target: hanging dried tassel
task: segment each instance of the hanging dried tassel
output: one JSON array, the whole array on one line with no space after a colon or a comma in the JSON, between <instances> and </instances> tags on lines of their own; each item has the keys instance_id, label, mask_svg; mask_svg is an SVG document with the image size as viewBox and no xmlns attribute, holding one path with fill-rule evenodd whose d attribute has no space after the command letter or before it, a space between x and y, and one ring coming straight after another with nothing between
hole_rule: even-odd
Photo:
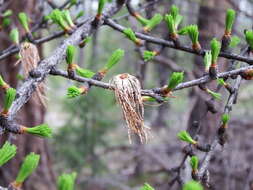
<instances>
[{"instance_id":1,"label":"hanging dried tassel","mask_svg":"<svg viewBox=\"0 0 253 190\"><path fill-rule=\"evenodd\" d=\"M25 77L27 77L29 76L29 72L37 67L40 60L40 58L39 53L37 48L34 44L27 42L25 42L21 44L20 48L20 52L21 59L16 64L21 63L23 68ZM35 92L35 96L39 99L40 103L45 106L46 105L44 93L45 85L46 84L42 83L40 84L39 84Z\"/></svg>"},{"instance_id":2,"label":"hanging dried tassel","mask_svg":"<svg viewBox=\"0 0 253 190\"><path fill-rule=\"evenodd\" d=\"M115 76L110 82L114 87L115 89L115 96L118 103L121 106L124 118L126 121L128 129L128 134L130 145L131 143L131 134L133 133L138 135L141 142L142 143L147 143L148 138L148 134L150 129L144 125L144 108L141 95L141 86L139 80L135 77L127 73L123 73L125 74L120 74Z\"/></svg>"}]
</instances>

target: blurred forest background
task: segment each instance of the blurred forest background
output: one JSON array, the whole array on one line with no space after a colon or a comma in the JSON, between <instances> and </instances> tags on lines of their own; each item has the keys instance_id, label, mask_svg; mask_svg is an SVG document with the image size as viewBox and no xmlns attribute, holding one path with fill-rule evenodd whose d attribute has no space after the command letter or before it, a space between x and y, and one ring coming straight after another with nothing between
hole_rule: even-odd
<instances>
[{"instance_id":1,"label":"blurred forest background","mask_svg":"<svg viewBox=\"0 0 253 190\"><path fill-rule=\"evenodd\" d=\"M19 115L20 120L31 125L38 124L44 119L53 128L54 134L53 138L45 141L36 137L18 136L14 138L21 148L18 153L19 157L23 157L28 151L36 151L44 155L39 169L25 184L27 190L41 190L54 189L55 177L60 172L76 171L78 175L76 189L89 190L130 190L139 189L146 181L158 190L179 189L177 184L169 188L169 182L175 176L169 169L178 165L183 157L182 150L183 144L175 136L181 130L186 129L196 121L201 121L201 136L209 143L213 139L225 101L228 95L226 91L222 91L222 101L216 103L219 108L219 113L212 115L204 115L203 112L210 97L202 93L197 87L173 93L176 97L161 105L145 105L145 124L152 128L152 137L148 144L142 145L137 143L129 144L127 134L126 125L122 118L121 111L115 100L113 92L95 87L86 95L73 99L68 99L66 95L67 89L73 82L60 77L50 76L46 81L46 91L48 102L45 109L31 100ZM201 58L187 53L168 48L153 60L147 63L140 62L140 55L135 46L121 34L104 25L92 37L91 42L84 48L79 50L76 63L82 67L96 71L103 65L114 50L121 48L125 50L125 58L103 80L108 82L114 75L126 72L139 77L142 81L144 89L162 86L166 84L171 71L184 71L188 73L185 81L202 75L203 65ZM228 144L218 150L211 162L210 168L210 189L235 190L253 190L253 143L252 107L253 87L251 83L243 81L237 103L233 108L230 126ZM190 24L198 24L200 32L200 42L203 47L209 49L209 42L214 37L221 39L224 29L226 8L233 8L237 13L233 33L242 39L240 45L232 51L239 53L242 46L246 44L243 38L244 29L252 29L253 7L253 0L158 0L155 4L140 10L143 16L150 18L156 13L166 14L172 4L177 5L184 18L182 26ZM11 7L17 13L23 11L32 15L41 14L47 14L51 11L51 7L39 0L12 0ZM20 67L14 67L15 56L1 61L0 68L1 74L5 76L14 87L20 83L16 77ZM79 0L78 6L71 9L73 15L84 9L85 17L96 14L97 0ZM5 183L12 178L12 174L20 162L17 158L0 169L0 184ZM124 8L115 16L120 24L131 27L137 31L142 28L132 16L124 16L128 11ZM41 45L41 51L42 57L48 57L63 39L60 38ZM167 28L163 21L151 34L166 39ZM0 33L1 50L7 47L10 42L5 36L9 34ZM191 170L187 161L182 174L186 180L191 180ZM133 0L132 4L136 9L151 0ZM49 31L44 29L40 35L45 36L59 29L55 27ZM227 60L220 58L220 72L226 67ZM181 42L190 44L189 39L183 37ZM55 5L62 5L62 0L54 0ZM61 64L62 69L66 69L66 64ZM215 81L210 88L215 89ZM198 157L203 158L203 152ZM10 172L5 172L8 167ZM154 44L150 47L155 48Z\"/></svg>"}]
</instances>

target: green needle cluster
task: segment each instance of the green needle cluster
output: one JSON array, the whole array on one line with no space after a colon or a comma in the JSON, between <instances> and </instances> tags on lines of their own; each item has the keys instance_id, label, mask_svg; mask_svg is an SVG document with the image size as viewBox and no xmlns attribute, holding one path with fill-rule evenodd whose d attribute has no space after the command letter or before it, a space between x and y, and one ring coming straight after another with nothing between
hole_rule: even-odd
<instances>
[{"instance_id":1,"label":"green needle cluster","mask_svg":"<svg viewBox=\"0 0 253 190\"><path fill-rule=\"evenodd\" d=\"M183 81L184 77L184 72L173 72L169 80L168 84L167 89L171 91L172 90L179 84Z\"/></svg>"},{"instance_id":2,"label":"green needle cluster","mask_svg":"<svg viewBox=\"0 0 253 190\"><path fill-rule=\"evenodd\" d=\"M27 33L31 32L30 31L29 26L29 19L26 13L22 12L18 14L18 18L20 23Z\"/></svg>"},{"instance_id":3,"label":"green needle cluster","mask_svg":"<svg viewBox=\"0 0 253 190\"><path fill-rule=\"evenodd\" d=\"M25 128L25 132L29 133L30 134L45 138L46 137L52 137L52 129L46 124L41 124L43 125L39 125L31 128Z\"/></svg>"},{"instance_id":4,"label":"green needle cluster","mask_svg":"<svg viewBox=\"0 0 253 190\"><path fill-rule=\"evenodd\" d=\"M16 152L16 148L17 149L15 145L11 145L7 140L0 150L0 168L3 165L15 156Z\"/></svg>"},{"instance_id":5,"label":"green needle cluster","mask_svg":"<svg viewBox=\"0 0 253 190\"><path fill-rule=\"evenodd\" d=\"M60 190L74 190L74 185L77 174L74 172L70 174L62 174L62 175L58 177L57 184L57 189Z\"/></svg>"},{"instance_id":6,"label":"green needle cluster","mask_svg":"<svg viewBox=\"0 0 253 190\"><path fill-rule=\"evenodd\" d=\"M193 140L189 133L187 131L183 130L184 131L180 131L177 135L178 138L182 141L189 142L187 143L193 144L197 144L197 141Z\"/></svg>"},{"instance_id":7,"label":"green needle cluster","mask_svg":"<svg viewBox=\"0 0 253 190\"><path fill-rule=\"evenodd\" d=\"M28 155L26 157L22 164L22 165L16 178L15 183L16 184L20 185L21 184L30 176L37 167L39 162L40 157L41 156L32 152Z\"/></svg>"}]
</instances>

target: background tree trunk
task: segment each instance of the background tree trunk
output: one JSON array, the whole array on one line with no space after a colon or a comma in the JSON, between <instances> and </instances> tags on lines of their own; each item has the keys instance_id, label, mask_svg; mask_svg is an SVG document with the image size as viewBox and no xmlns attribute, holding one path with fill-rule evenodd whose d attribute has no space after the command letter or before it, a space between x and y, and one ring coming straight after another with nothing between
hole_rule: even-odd
<instances>
[{"instance_id":1,"label":"background tree trunk","mask_svg":"<svg viewBox=\"0 0 253 190\"><path fill-rule=\"evenodd\" d=\"M1 136L1 144L6 140L6 136L14 143L17 145L17 155L7 164L3 167L0 168L0 180L1 185L5 186L14 181L21 163L24 158L28 153L33 152L40 154L41 156L39 167L37 169L30 178L26 181L24 185L24 189L35 190L35 189L46 190L51 190L55 189L54 185L55 183L54 176L51 165L50 156L48 149L48 146L45 140L31 135L16 135L8 134L10 135ZM28 126L32 126L37 125L43 123L45 113L45 109L39 102L37 98L33 97L20 111L17 117L17 122L24 125ZM1 74L4 78L11 86L16 88L18 85L17 75L20 69L20 66L14 66L17 59L13 56L0 63L0 70ZM9 6L15 13L12 17L17 17L18 12L22 11L34 16L38 17L41 12L38 8L38 3L34 0L21 0L17 1L12 1ZM10 41L8 39L8 32L1 34L0 38L2 47L7 47L10 45ZM18 25L16 19L14 24ZM22 30L20 27L19 29L21 32ZM35 22L35 18L30 18L33 19Z\"/></svg>"},{"instance_id":2,"label":"background tree trunk","mask_svg":"<svg viewBox=\"0 0 253 190\"><path fill-rule=\"evenodd\" d=\"M222 38L224 31L224 23L226 11L225 11L229 6L229 1L227 0L219 1L221 0L205 0L200 4L199 13L197 24L199 28L199 40L202 47L206 49L210 49L210 42L214 36L219 40ZM219 114L211 114L209 111L207 114L206 119L202 119L205 117L205 111L207 108L205 101L210 100L210 96L198 89L197 91L193 91L192 96L197 96L197 101L194 102L194 105L189 118L188 125L188 130L192 133L192 126L195 121L201 122L201 126L206 126L201 129L204 134L206 134L209 138L210 130L215 130L215 126L219 123ZM203 58L199 56L195 56L195 61L194 76L198 77L202 76L204 72ZM219 59L218 63L219 71L221 71L224 64L224 59ZM213 82L209 87L210 89L215 90L217 82ZM215 106L222 108L221 107L221 104Z\"/></svg>"}]
</instances>

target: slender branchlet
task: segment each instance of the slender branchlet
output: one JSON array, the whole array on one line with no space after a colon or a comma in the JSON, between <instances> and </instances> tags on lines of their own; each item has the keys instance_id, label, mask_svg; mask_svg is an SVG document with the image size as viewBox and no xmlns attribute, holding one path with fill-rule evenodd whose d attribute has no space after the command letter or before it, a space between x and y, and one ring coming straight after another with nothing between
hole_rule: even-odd
<instances>
[{"instance_id":1,"label":"slender branchlet","mask_svg":"<svg viewBox=\"0 0 253 190\"><path fill-rule=\"evenodd\" d=\"M15 99L16 95L16 90L13 88L8 88L6 91L6 93L4 97L4 104L3 108L2 115L8 115L9 109L10 108L12 104Z\"/></svg>"},{"instance_id":2,"label":"slender branchlet","mask_svg":"<svg viewBox=\"0 0 253 190\"><path fill-rule=\"evenodd\" d=\"M41 156L32 152L28 155L26 157L22 164L15 181L12 184L14 188L19 189L22 185L25 180L32 174L37 167L39 162L40 157Z\"/></svg>"},{"instance_id":3,"label":"slender branchlet","mask_svg":"<svg viewBox=\"0 0 253 190\"><path fill-rule=\"evenodd\" d=\"M151 60L157 55L158 55L158 52L156 51L147 51L147 50L143 52L143 58L145 62L147 62Z\"/></svg>"},{"instance_id":4,"label":"slender branchlet","mask_svg":"<svg viewBox=\"0 0 253 190\"><path fill-rule=\"evenodd\" d=\"M161 14L155 14L149 21L147 24L147 26L146 24L143 30L146 32L149 32L162 21L163 18Z\"/></svg>"},{"instance_id":5,"label":"slender branchlet","mask_svg":"<svg viewBox=\"0 0 253 190\"><path fill-rule=\"evenodd\" d=\"M253 31L251 30L247 30L245 33L245 37L246 41L249 46L251 51L253 50Z\"/></svg>"},{"instance_id":6,"label":"slender branchlet","mask_svg":"<svg viewBox=\"0 0 253 190\"><path fill-rule=\"evenodd\" d=\"M29 19L26 13L22 12L18 14L18 18L20 23L24 29L25 29L26 33L30 33L29 24Z\"/></svg>"},{"instance_id":7,"label":"slender branchlet","mask_svg":"<svg viewBox=\"0 0 253 190\"><path fill-rule=\"evenodd\" d=\"M192 156L190 162L190 164L192 168L192 173L196 174L198 170L198 166L199 160L197 156Z\"/></svg>"},{"instance_id":8,"label":"slender branchlet","mask_svg":"<svg viewBox=\"0 0 253 190\"><path fill-rule=\"evenodd\" d=\"M104 6L105 6L106 0L99 0L98 5L97 13L96 18L96 19L100 20Z\"/></svg>"},{"instance_id":9,"label":"slender branchlet","mask_svg":"<svg viewBox=\"0 0 253 190\"><path fill-rule=\"evenodd\" d=\"M212 62L209 70L209 74L212 79L216 79L217 77L217 63L218 57L220 53L221 47L221 43L214 38L213 38L211 42L210 43L211 48Z\"/></svg>"},{"instance_id":10,"label":"slender branchlet","mask_svg":"<svg viewBox=\"0 0 253 190\"><path fill-rule=\"evenodd\" d=\"M233 25L235 18L235 14L236 14L234 10L232 9L227 9L226 15L225 26L225 31L224 35L227 36L231 36L231 33Z\"/></svg>"},{"instance_id":11,"label":"slender branchlet","mask_svg":"<svg viewBox=\"0 0 253 190\"><path fill-rule=\"evenodd\" d=\"M92 71L87 69L84 69L78 66L76 66L76 73L81 76L87 78L92 78L95 74L96 73Z\"/></svg>"},{"instance_id":12,"label":"slender branchlet","mask_svg":"<svg viewBox=\"0 0 253 190\"><path fill-rule=\"evenodd\" d=\"M9 86L3 79L1 75L0 76L0 86L5 92L9 87Z\"/></svg>"},{"instance_id":13,"label":"slender branchlet","mask_svg":"<svg viewBox=\"0 0 253 190\"><path fill-rule=\"evenodd\" d=\"M134 42L135 44L139 46L143 44L142 43L141 40L137 38L135 34L131 28L127 28L123 30L123 32L127 38Z\"/></svg>"},{"instance_id":14,"label":"slender branchlet","mask_svg":"<svg viewBox=\"0 0 253 190\"><path fill-rule=\"evenodd\" d=\"M202 186L199 182L192 180L183 185L183 190L204 190Z\"/></svg>"},{"instance_id":15,"label":"slender branchlet","mask_svg":"<svg viewBox=\"0 0 253 190\"><path fill-rule=\"evenodd\" d=\"M21 129L22 133L28 133L39 137L46 138L46 137L48 138L52 137L52 129L46 124L40 124L42 125L35 126L31 128L25 127L26 126L21 126Z\"/></svg>"},{"instance_id":16,"label":"slender branchlet","mask_svg":"<svg viewBox=\"0 0 253 190\"><path fill-rule=\"evenodd\" d=\"M163 90L162 93L166 96L170 96L172 91L177 85L183 81L184 77L184 72L173 72L168 82L168 85L164 87L163 86Z\"/></svg>"},{"instance_id":17,"label":"slender branchlet","mask_svg":"<svg viewBox=\"0 0 253 190\"><path fill-rule=\"evenodd\" d=\"M206 51L205 54L204 59L205 73L208 73L209 71L210 65L211 67L212 58L211 51Z\"/></svg>"},{"instance_id":18,"label":"slender branchlet","mask_svg":"<svg viewBox=\"0 0 253 190\"><path fill-rule=\"evenodd\" d=\"M50 16L51 20L58 25L67 33L71 33L72 31L71 26L70 28L65 20L64 20L62 12L58 9L54 9L51 13Z\"/></svg>"},{"instance_id":19,"label":"slender branchlet","mask_svg":"<svg viewBox=\"0 0 253 190\"><path fill-rule=\"evenodd\" d=\"M99 72L103 77L112 67L113 67L117 64L118 64L120 60L121 60L124 55L124 50L120 49L118 49L114 51L110 57L105 65Z\"/></svg>"},{"instance_id":20,"label":"slender branchlet","mask_svg":"<svg viewBox=\"0 0 253 190\"><path fill-rule=\"evenodd\" d=\"M197 141L193 140L189 133L187 131L183 130L184 131L180 131L177 135L178 138L182 141L184 141L191 144L196 145L197 143Z\"/></svg>"},{"instance_id":21,"label":"slender branchlet","mask_svg":"<svg viewBox=\"0 0 253 190\"><path fill-rule=\"evenodd\" d=\"M15 28L11 30L10 35L9 35L12 42L16 45L20 44L19 43L19 32L17 28Z\"/></svg>"},{"instance_id":22,"label":"slender branchlet","mask_svg":"<svg viewBox=\"0 0 253 190\"><path fill-rule=\"evenodd\" d=\"M74 190L74 188L75 180L77 175L74 171L73 173L67 174L62 174L62 175L58 177L57 184L57 190Z\"/></svg>"},{"instance_id":23,"label":"slender branchlet","mask_svg":"<svg viewBox=\"0 0 253 190\"><path fill-rule=\"evenodd\" d=\"M88 90L87 88L83 86L79 88L73 85L74 86L69 87L67 93L67 97L70 98L74 98L81 95L86 93Z\"/></svg>"},{"instance_id":24,"label":"slender branchlet","mask_svg":"<svg viewBox=\"0 0 253 190\"><path fill-rule=\"evenodd\" d=\"M62 16L65 21L72 29L76 29L76 27L72 20L70 13L70 11L68 10L63 10L62 12Z\"/></svg>"},{"instance_id":25,"label":"slender branchlet","mask_svg":"<svg viewBox=\"0 0 253 190\"><path fill-rule=\"evenodd\" d=\"M0 168L3 165L15 156L16 152L16 148L17 149L15 145L11 145L7 140L0 150Z\"/></svg>"}]
</instances>

